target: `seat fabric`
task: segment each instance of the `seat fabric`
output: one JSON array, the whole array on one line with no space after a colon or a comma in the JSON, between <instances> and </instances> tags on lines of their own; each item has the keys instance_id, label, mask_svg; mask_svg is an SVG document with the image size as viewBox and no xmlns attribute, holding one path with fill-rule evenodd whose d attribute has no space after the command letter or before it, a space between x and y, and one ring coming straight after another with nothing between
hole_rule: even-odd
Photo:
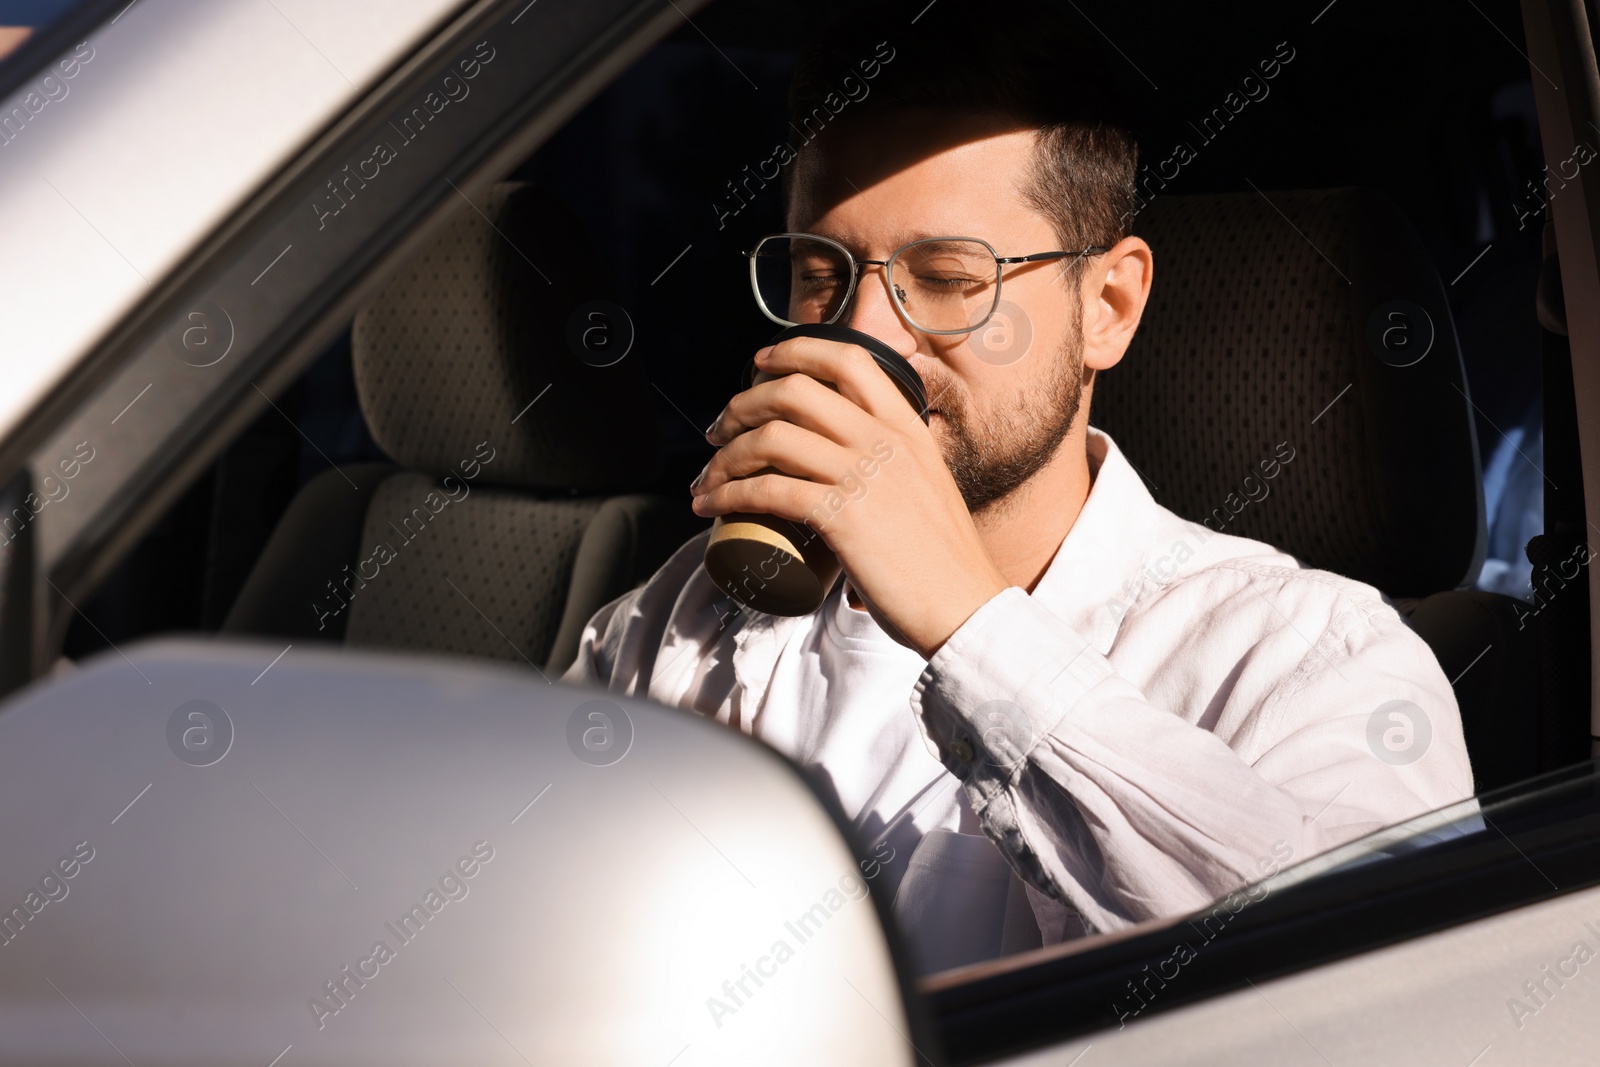
<instances>
[{"instance_id":1,"label":"seat fabric","mask_svg":"<svg viewBox=\"0 0 1600 1067\"><path fill-rule=\"evenodd\" d=\"M571 324L607 292L598 260L572 217L525 183L503 183L460 211L358 314L351 335L358 401L373 436L396 463L332 470L308 483L291 503L223 624L224 632L343 642L363 647L482 657L526 664L550 676L575 659L583 626L595 611L645 578L706 522L691 513L686 496L668 499L636 491L650 486L661 464L648 386L639 358L591 359L570 344Z\"/></svg>"},{"instance_id":2,"label":"seat fabric","mask_svg":"<svg viewBox=\"0 0 1600 1067\"><path fill-rule=\"evenodd\" d=\"M1539 770L1538 645L1518 620L1527 607L1510 597L1470 590L1487 548L1479 452L1460 350L1443 286L1410 223L1396 206L1372 190L1347 188L1155 197L1137 219L1136 230L1153 247L1156 281L1137 334L1122 362L1096 379L1091 422L1111 433L1161 504L1214 530L1266 541L1315 566L1365 581L1391 597L1454 680L1470 754L1481 789L1516 781Z\"/></svg>"}]
</instances>

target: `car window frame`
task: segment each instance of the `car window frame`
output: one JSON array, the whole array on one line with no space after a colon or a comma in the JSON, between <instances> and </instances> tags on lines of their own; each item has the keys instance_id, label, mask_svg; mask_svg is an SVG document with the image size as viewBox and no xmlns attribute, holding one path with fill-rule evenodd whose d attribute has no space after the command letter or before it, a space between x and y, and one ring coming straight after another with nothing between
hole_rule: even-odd
<instances>
[{"instance_id":1,"label":"car window frame","mask_svg":"<svg viewBox=\"0 0 1600 1067\"><path fill-rule=\"evenodd\" d=\"M1426 815L1308 861L1310 878L1292 867L1189 915L1147 922L1133 928L926 977L919 985L950 1065L987 1063L1151 1017L1258 984L1600 885L1600 760L1562 768L1481 798L1482 827L1452 837L1437 833L1442 823L1470 821L1472 800ZM1202 942L1161 995L1124 1020L1117 1008L1137 1004L1128 991L1172 960L1177 942ZM1438 838L1423 847L1409 847L1399 828Z\"/></svg>"},{"instance_id":2,"label":"car window frame","mask_svg":"<svg viewBox=\"0 0 1600 1067\"><path fill-rule=\"evenodd\" d=\"M14 386L0 397L0 458L47 412L51 397L88 379L75 376L86 356L166 278L238 207L472 0L382 0L381 5L293 12L322 45L313 44L288 15L266 4L168 0L127 6L87 34L48 71L0 102L8 117L0 151L0 215L9 238L0 249L0 273L10 298L7 341L0 360ZM260 38L250 52L230 62L229 50L247 32ZM211 81L206 92L194 92L182 83L191 74ZM125 179L148 159L142 182Z\"/></svg>"},{"instance_id":3,"label":"car window frame","mask_svg":"<svg viewBox=\"0 0 1600 1067\"><path fill-rule=\"evenodd\" d=\"M277 173L263 176L261 188L152 290L0 444L0 482L35 460L46 463L95 412L114 413L126 398L107 393L115 376L140 359L177 361L167 352L188 308L271 304L249 290L250 278L284 246L282 234L316 218L305 207L330 173L365 154L372 129L427 92L486 37L530 44L540 62L501 65L514 73L508 103L491 112L457 115L459 151L442 157L431 147L392 180L391 210L338 220L350 233L338 253L321 251L296 264L296 282L309 297L289 297L258 311L203 409L183 412L148 456L119 469L102 499L82 493L73 534L55 541L36 535L27 642L30 674L40 676L54 663L76 602L90 593L228 443L307 367L399 265L435 235L445 221L533 151L638 56L681 24L701 3L674 4L661 0L607 0L578 9L534 6L525 0L479 0L463 9Z\"/></svg>"}]
</instances>

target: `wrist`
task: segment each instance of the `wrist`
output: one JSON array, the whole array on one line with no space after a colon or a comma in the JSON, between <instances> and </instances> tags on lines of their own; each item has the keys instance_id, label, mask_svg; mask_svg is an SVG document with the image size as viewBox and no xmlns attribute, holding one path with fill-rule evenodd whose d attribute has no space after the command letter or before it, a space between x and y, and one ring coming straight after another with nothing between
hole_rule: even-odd
<instances>
[{"instance_id":1,"label":"wrist","mask_svg":"<svg viewBox=\"0 0 1600 1067\"><path fill-rule=\"evenodd\" d=\"M917 649L924 659L930 660L966 622L991 600L1011 585L997 570L980 577L960 592L943 592L940 597L941 610L929 614L931 625L917 637Z\"/></svg>"}]
</instances>

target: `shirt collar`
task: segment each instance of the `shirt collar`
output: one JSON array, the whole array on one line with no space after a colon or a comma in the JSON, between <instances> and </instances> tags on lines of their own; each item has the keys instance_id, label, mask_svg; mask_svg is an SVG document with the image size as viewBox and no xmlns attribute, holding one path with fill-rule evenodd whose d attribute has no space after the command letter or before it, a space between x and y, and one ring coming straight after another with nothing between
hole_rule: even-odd
<instances>
[{"instance_id":1,"label":"shirt collar","mask_svg":"<svg viewBox=\"0 0 1600 1067\"><path fill-rule=\"evenodd\" d=\"M1143 481L1109 435L1090 426L1087 442L1092 485L1082 510L1031 594L1060 618L1077 629L1103 654L1107 653L1131 604L1146 590L1171 578L1179 564L1194 554L1206 534L1156 503Z\"/></svg>"}]
</instances>

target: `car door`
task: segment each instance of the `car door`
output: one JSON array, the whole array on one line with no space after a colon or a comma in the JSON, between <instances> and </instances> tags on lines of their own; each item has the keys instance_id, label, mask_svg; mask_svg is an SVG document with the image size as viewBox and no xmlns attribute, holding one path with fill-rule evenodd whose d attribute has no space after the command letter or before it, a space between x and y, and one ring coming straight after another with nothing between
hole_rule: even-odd
<instances>
[{"instance_id":1,"label":"car door","mask_svg":"<svg viewBox=\"0 0 1600 1067\"><path fill-rule=\"evenodd\" d=\"M0 464L17 502L60 494L60 462L92 449L97 459L74 469L71 506L44 506L24 525L32 578L17 581L10 617L21 628L3 642L15 681L47 670L77 602L247 422L264 411L383 280L383 271L420 246L446 217L547 136L606 79L683 16L651 3L582 6L417 3L384 15L351 12L309 27L344 63L329 59L271 5L151 5L108 20L84 44L97 58L80 62L75 94L43 111L8 148L0 198L9 232L0 273L8 285L10 411L0 431ZM180 84L183 50L211 58L228 42L272 34L253 61L272 71L207 58L193 85ZM178 167L193 131L214 129L227 139L195 162L193 179ZM127 181L145 151L154 151L175 182Z\"/></svg>"},{"instance_id":2,"label":"car door","mask_svg":"<svg viewBox=\"0 0 1600 1067\"><path fill-rule=\"evenodd\" d=\"M246 159L227 141L200 163L209 200L135 200L117 193L134 156L49 191L31 163L5 165L19 221L0 253L11 291L45 295L7 305L22 327L5 349L20 382L0 440L0 464L13 501L48 499L72 468L71 493L40 507L8 542L1 621L10 684L34 683L0 714L12 892L24 913L8 942L50 981L12 987L14 1019L51 1004L39 1029L20 1029L10 1058L94 1059L120 1047L101 1004L157 1059L298 1056L387 995L382 982L416 957L393 943L470 911L455 886L498 869L456 830L480 816L521 834L544 805L586 788L585 732L635 724L638 750L592 810L575 800L559 835L517 860L517 883L546 885L550 908L472 885L493 914L421 980L395 978L408 992L328 1044L343 1057L526 1056L523 1034L563 1033L572 1044L537 1046L554 1057L626 1030L605 1052L620 1062L701 1054L629 1023L653 976L707 1042L769 1012L781 1038L720 1046L730 1062L804 1055L962 1062L1071 1062L1091 1045L1154 1061L1376 1056L1402 1039L1481 1056L1492 1045L1561 1059L1575 1049L1565 1001L1521 989L1576 958L1563 936L1593 903L1592 779L1581 774L1524 787L1503 802L1451 813L1253 891L1255 901L1193 917L1202 946L1182 961L1170 923L935 978L923 987L933 1026L892 970L894 939L845 878L861 867L795 779L751 811L772 821L724 821L706 779L775 763L705 737L655 748L675 727L642 704L590 709L572 692L544 701L509 676L339 653L298 665L255 643L148 645L106 654L75 678L47 677L73 606L245 421L263 410L408 250L558 126L583 100L682 17L688 5L480 3L398 6L379 37L363 38L359 15L143 2L88 33L70 94L37 111L25 129L67 173L93 168L94 135L160 133L170 154L211 129L264 139ZM185 84L184 55L210 56L268 25L292 60L282 82L219 59ZM1588 214L1558 212L1569 306L1598 307ZM1568 11L1529 3L1533 61L1582 75ZM493 956L493 984L526 980L513 1025L453 970ZM306 1035L282 1040L256 1016L214 1016L184 1045L184 1019L267 1003ZM868 947L855 964L800 953L824 922ZM832 983L816 1000L771 996L791 974ZM654 804L649 834L617 833L618 811ZM1382 1007L1383 1023L1336 1049L1334 1031ZM684 974L641 967L704 947L716 944ZM174 1020L141 1030L140 983ZM576 1005L560 976L594 1000L562 1021L539 1004ZM1574 350L1591 351L1600 333L1580 312L1574 319ZM748 910L739 894L785 884L786 894ZM807 842L787 863L753 841ZM1479 1048L1469 1020L1504 1011ZM345 843L375 875L361 878L330 840ZM57 977L94 975L92 1002ZM648 883L676 887L661 901L623 890ZM1445 826L1455 835L1421 848L1403 842ZM460 1025L478 1028L467 1046L439 1042ZM81 103L83 127L45 126ZM185 916L205 916L196 942L184 942ZM373 945L338 938L375 924ZM319 85L289 107L296 77ZM532 979L496 953L510 946ZM1578 381L1584 412L1600 393ZM1513 996L1548 1027L1507 1006ZM414 901L430 914L404 926ZM378 1021L401 1018L386 1043Z\"/></svg>"}]
</instances>

